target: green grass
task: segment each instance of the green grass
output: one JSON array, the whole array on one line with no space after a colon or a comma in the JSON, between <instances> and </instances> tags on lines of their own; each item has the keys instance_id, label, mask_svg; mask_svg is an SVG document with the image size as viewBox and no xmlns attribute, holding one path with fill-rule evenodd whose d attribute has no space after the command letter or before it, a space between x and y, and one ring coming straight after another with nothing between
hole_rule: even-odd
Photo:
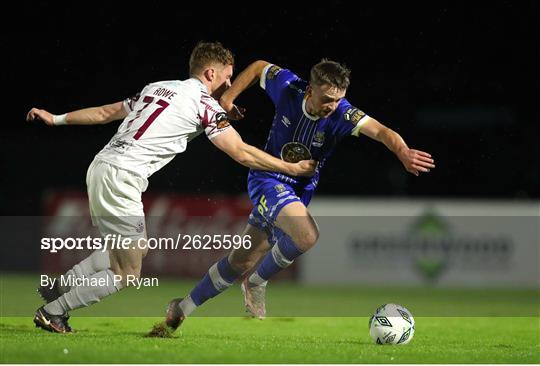
<instances>
[{"instance_id":1,"label":"green grass","mask_svg":"<svg viewBox=\"0 0 540 366\"><path fill-rule=\"evenodd\" d=\"M64 335L52 334L33 328L29 318L3 318L1 327L2 363L359 363L540 363L538 327L538 318L417 318L417 332L411 343L405 346L378 346L371 343L366 327L368 318L270 318L262 321L243 318L190 318L182 327L176 339L145 339L144 334L158 318L103 318L83 317L72 320L72 325L78 330L76 334Z\"/></svg>"},{"instance_id":2,"label":"green grass","mask_svg":"<svg viewBox=\"0 0 540 366\"><path fill-rule=\"evenodd\" d=\"M237 286L208 304L186 321L172 339L156 339L143 337L153 324L161 319L168 299L187 292L193 283L174 281L160 281L160 287L141 290L130 289L105 300L91 308L73 312L70 324L78 332L67 335L53 334L34 328L31 317L40 303L34 289L37 276L23 276L3 275L1 283L0 358L1 363L540 363L540 341L539 292L534 290L485 290L395 289L304 287L292 284L272 284L269 290L269 314L282 314L262 321L242 317L242 300ZM405 346L379 346L372 344L367 328L368 314L383 302L397 302L409 307L416 319L416 333L411 343ZM132 315L128 317L102 316L121 313ZM339 315L352 313L355 308L359 310L356 317ZM303 311L309 315L313 313L326 316L298 316ZM445 307L441 314L434 313L441 304ZM338 306L335 314L325 306ZM485 315L481 317L478 309L467 308L482 307ZM290 316L284 309L292 308ZM453 312L455 316L442 316Z\"/></svg>"}]
</instances>

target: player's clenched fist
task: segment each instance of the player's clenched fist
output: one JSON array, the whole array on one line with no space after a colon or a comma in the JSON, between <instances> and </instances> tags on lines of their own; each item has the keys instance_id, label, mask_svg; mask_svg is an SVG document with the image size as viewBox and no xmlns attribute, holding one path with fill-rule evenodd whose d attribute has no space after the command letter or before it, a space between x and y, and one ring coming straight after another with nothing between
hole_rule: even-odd
<instances>
[{"instance_id":1,"label":"player's clenched fist","mask_svg":"<svg viewBox=\"0 0 540 366\"><path fill-rule=\"evenodd\" d=\"M299 176L306 176L310 177L314 175L318 164L318 162L314 160L303 160L294 164L295 169L294 174L294 175Z\"/></svg>"}]
</instances>

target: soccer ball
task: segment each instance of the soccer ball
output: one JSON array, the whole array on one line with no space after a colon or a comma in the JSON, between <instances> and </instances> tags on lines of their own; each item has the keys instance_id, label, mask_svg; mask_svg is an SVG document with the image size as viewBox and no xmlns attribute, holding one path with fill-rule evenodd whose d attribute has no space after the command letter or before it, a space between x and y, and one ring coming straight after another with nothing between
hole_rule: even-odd
<instances>
[{"instance_id":1,"label":"soccer ball","mask_svg":"<svg viewBox=\"0 0 540 366\"><path fill-rule=\"evenodd\" d=\"M401 345L409 343L413 337L415 329L415 322L410 312L405 307L394 304L384 304L377 309L369 321L369 327L370 335L374 342L378 344L394 344Z\"/></svg>"}]
</instances>

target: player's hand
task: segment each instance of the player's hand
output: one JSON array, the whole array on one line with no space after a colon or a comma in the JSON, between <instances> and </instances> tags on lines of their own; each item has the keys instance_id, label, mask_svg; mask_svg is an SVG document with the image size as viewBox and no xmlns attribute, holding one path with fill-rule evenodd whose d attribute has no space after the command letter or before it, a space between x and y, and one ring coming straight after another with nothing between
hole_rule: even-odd
<instances>
[{"instance_id":1,"label":"player's hand","mask_svg":"<svg viewBox=\"0 0 540 366\"><path fill-rule=\"evenodd\" d=\"M246 109L245 108L234 105L233 104L233 108L229 111L227 113L228 117L232 120L237 121L243 119L245 116Z\"/></svg>"},{"instance_id":2,"label":"player's hand","mask_svg":"<svg viewBox=\"0 0 540 366\"><path fill-rule=\"evenodd\" d=\"M398 156L407 171L417 176L421 173L426 173L430 171L430 169L435 168L435 162L429 153L413 149L406 148L399 152Z\"/></svg>"},{"instance_id":3,"label":"player's hand","mask_svg":"<svg viewBox=\"0 0 540 366\"><path fill-rule=\"evenodd\" d=\"M52 114L47 111L42 109L33 108L27 113L26 120L26 121L30 121L39 120L43 121L46 124L50 126L54 126L53 118L53 114Z\"/></svg>"},{"instance_id":4,"label":"player's hand","mask_svg":"<svg viewBox=\"0 0 540 366\"><path fill-rule=\"evenodd\" d=\"M310 177L314 175L317 167L318 166L318 162L314 160L302 160L300 161L292 164L293 166L293 174L291 175L298 176L305 176Z\"/></svg>"},{"instance_id":5,"label":"player's hand","mask_svg":"<svg viewBox=\"0 0 540 366\"><path fill-rule=\"evenodd\" d=\"M230 120L237 121L244 118L245 116L246 109L238 106L233 103L229 103L224 101L225 100L220 100L220 104L222 107L226 112Z\"/></svg>"}]
</instances>

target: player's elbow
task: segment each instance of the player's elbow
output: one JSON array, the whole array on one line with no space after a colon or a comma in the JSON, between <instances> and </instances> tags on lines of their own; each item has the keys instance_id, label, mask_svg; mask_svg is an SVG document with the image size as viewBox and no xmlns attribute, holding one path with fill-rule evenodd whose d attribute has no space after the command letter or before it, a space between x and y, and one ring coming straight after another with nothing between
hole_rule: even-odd
<instances>
[{"instance_id":1,"label":"player's elbow","mask_svg":"<svg viewBox=\"0 0 540 366\"><path fill-rule=\"evenodd\" d=\"M105 124L113 121L119 119L124 118L127 114L124 109L122 101L117 103L104 105L98 108L98 124Z\"/></svg>"},{"instance_id":2,"label":"player's elbow","mask_svg":"<svg viewBox=\"0 0 540 366\"><path fill-rule=\"evenodd\" d=\"M256 75L260 75L260 74L265 67L270 64L270 62L263 60L258 60L254 62L253 61L252 66L253 70Z\"/></svg>"},{"instance_id":3,"label":"player's elbow","mask_svg":"<svg viewBox=\"0 0 540 366\"><path fill-rule=\"evenodd\" d=\"M269 64L270 64L269 62L261 59L258 60L253 63L255 65L264 67L268 65Z\"/></svg>"},{"instance_id":4,"label":"player's elbow","mask_svg":"<svg viewBox=\"0 0 540 366\"><path fill-rule=\"evenodd\" d=\"M380 142L384 142L388 137L394 133L391 129L385 126L381 125L379 129L375 132L374 137L375 140Z\"/></svg>"},{"instance_id":5,"label":"player's elbow","mask_svg":"<svg viewBox=\"0 0 540 366\"><path fill-rule=\"evenodd\" d=\"M111 121L113 113L106 108L104 107L99 107L97 113L97 121L95 121L99 124L105 124Z\"/></svg>"}]
</instances>

